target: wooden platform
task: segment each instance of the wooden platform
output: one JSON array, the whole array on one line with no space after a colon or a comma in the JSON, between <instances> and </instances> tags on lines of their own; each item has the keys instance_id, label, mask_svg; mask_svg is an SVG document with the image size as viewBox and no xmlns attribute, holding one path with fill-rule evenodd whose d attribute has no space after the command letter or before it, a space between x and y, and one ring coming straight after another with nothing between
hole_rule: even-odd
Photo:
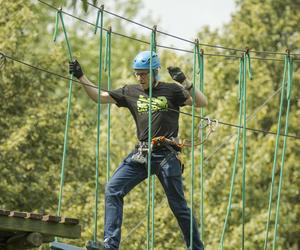
<instances>
[{"instance_id":1,"label":"wooden platform","mask_svg":"<svg viewBox=\"0 0 300 250\"><path fill-rule=\"evenodd\" d=\"M77 219L32 213L3 210L0 210L0 250L15 250L28 249L40 246L43 243L48 243L53 241L54 237L69 238L73 239L80 238L81 232L81 228Z\"/></svg>"}]
</instances>

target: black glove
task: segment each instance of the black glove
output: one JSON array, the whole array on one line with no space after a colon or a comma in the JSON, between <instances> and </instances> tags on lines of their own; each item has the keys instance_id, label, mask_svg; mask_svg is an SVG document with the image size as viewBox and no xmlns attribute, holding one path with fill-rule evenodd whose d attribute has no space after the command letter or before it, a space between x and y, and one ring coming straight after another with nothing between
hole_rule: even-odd
<instances>
[{"instance_id":1,"label":"black glove","mask_svg":"<svg viewBox=\"0 0 300 250\"><path fill-rule=\"evenodd\" d=\"M78 61L76 59L71 62L69 62L69 73L72 74L78 79L83 76L83 72L81 67Z\"/></svg>"},{"instance_id":2,"label":"black glove","mask_svg":"<svg viewBox=\"0 0 300 250\"><path fill-rule=\"evenodd\" d=\"M169 73L173 80L174 80L182 84L186 79L186 77L179 67L174 67L170 66L167 68Z\"/></svg>"}]
</instances>

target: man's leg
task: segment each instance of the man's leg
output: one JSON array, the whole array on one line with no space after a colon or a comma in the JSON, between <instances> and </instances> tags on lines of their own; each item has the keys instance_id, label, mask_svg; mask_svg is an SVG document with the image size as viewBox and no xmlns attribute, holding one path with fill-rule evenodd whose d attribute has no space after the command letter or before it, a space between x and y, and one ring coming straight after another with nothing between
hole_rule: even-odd
<instances>
[{"instance_id":1,"label":"man's leg","mask_svg":"<svg viewBox=\"0 0 300 250\"><path fill-rule=\"evenodd\" d=\"M121 230L123 211L123 199L126 194L138 184L142 181L147 178L147 172L144 166L131 162L131 153L121 164L117 169L114 174L109 181L106 186L105 199L105 218L104 241L105 245L116 248L116 250L119 246L121 238Z\"/></svg>"},{"instance_id":2,"label":"man's leg","mask_svg":"<svg viewBox=\"0 0 300 250\"><path fill-rule=\"evenodd\" d=\"M183 234L186 242L186 246L190 249L190 210L187 205L184 195L183 188L180 163L174 155L164 166L162 166L158 174L158 177L164 189L167 196L170 207L177 220ZM204 248L203 243L201 242L198 230L195 219L193 218L193 250L203 250Z\"/></svg>"}]
</instances>

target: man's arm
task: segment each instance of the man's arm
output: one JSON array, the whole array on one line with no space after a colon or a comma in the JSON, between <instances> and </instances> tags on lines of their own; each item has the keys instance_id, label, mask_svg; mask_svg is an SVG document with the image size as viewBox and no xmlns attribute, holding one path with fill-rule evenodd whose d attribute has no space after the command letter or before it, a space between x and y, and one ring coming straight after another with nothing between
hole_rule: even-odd
<instances>
[{"instance_id":1,"label":"man's arm","mask_svg":"<svg viewBox=\"0 0 300 250\"><path fill-rule=\"evenodd\" d=\"M98 101L98 88L92 83L91 83L85 75L82 75L79 79L80 82L83 83L84 88L87 94L91 99L97 103ZM108 92L102 91L100 93L100 103L104 104L111 103L116 103L114 99L110 96ZM94 86L96 87L93 87Z\"/></svg>"},{"instance_id":2,"label":"man's arm","mask_svg":"<svg viewBox=\"0 0 300 250\"><path fill-rule=\"evenodd\" d=\"M88 79L84 74L80 65L78 61L76 60L73 61L69 63L69 72L75 76L83 85L86 92L91 99L97 103L98 101L98 88L91 82ZM100 103L106 104L107 103L116 103L114 99L111 97L110 97L109 93L104 91L100 91Z\"/></svg>"},{"instance_id":3,"label":"man's arm","mask_svg":"<svg viewBox=\"0 0 300 250\"><path fill-rule=\"evenodd\" d=\"M195 89L195 106L198 107L204 107L208 104L206 96L198 89ZM188 99L185 101L185 105L192 106L193 100L192 95L193 97L193 90L194 86L192 86L192 83L189 83L190 88L185 88L185 91L187 91L189 95ZM186 79L185 81L187 81Z\"/></svg>"},{"instance_id":4,"label":"man's arm","mask_svg":"<svg viewBox=\"0 0 300 250\"><path fill-rule=\"evenodd\" d=\"M192 106L193 102L192 95L193 97L193 90L194 86L187 80L184 74L179 67L168 67L169 74L171 75L172 79L176 81L176 84L180 85L188 94L189 96L187 100L186 100L184 104L187 105ZM207 106L208 102L207 103L207 99L205 96L199 89L195 89L195 106L198 107L202 107Z\"/></svg>"}]
</instances>

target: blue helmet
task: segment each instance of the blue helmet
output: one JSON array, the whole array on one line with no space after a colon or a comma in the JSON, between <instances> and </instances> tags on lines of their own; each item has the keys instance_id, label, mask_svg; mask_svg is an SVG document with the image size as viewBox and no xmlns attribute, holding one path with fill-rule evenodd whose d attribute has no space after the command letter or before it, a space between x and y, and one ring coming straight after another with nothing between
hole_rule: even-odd
<instances>
[{"instance_id":1,"label":"blue helmet","mask_svg":"<svg viewBox=\"0 0 300 250\"><path fill-rule=\"evenodd\" d=\"M151 51L142 51L136 56L133 62L132 68L135 69L150 69L150 63ZM160 66L160 61L157 54L154 52L152 52L152 69L158 69Z\"/></svg>"}]
</instances>

